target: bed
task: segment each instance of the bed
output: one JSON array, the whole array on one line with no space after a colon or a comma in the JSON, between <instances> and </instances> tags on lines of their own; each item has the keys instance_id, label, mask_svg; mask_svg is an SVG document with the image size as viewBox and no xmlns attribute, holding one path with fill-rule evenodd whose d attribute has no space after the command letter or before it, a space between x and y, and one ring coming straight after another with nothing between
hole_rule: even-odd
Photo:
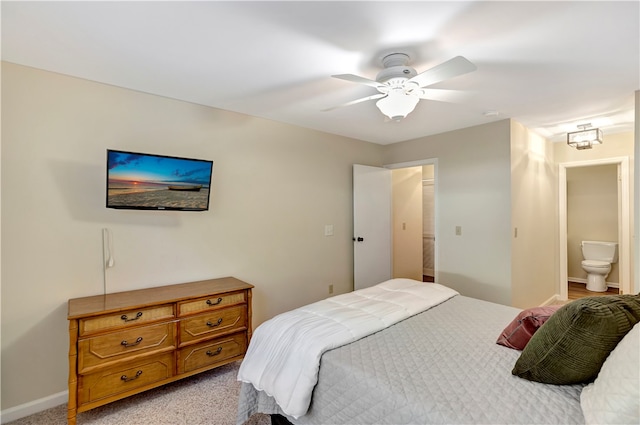
<instances>
[{"instance_id":1,"label":"bed","mask_svg":"<svg viewBox=\"0 0 640 425\"><path fill-rule=\"evenodd\" d=\"M238 408L237 425L241 425L254 413L271 414L273 423L319 424L580 424L585 423L580 397L586 382L567 385L551 385L520 378L511 373L522 352L496 343L496 339L522 310L456 294L421 312L359 339L322 353L310 404L303 415L291 415L284 412L269 391L256 389L255 383L242 382ZM640 318L640 296L638 300L637 322Z\"/></svg>"}]
</instances>

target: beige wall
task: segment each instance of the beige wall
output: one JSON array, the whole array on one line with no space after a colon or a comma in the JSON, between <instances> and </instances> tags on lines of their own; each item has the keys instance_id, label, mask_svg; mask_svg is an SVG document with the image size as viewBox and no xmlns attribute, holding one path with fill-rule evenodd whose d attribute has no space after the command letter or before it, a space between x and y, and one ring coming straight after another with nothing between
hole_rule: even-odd
<instances>
[{"instance_id":1,"label":"beige wall","mask_svg":"<svg viewBox=\"0 0 640 425\"><path fill-rule=\"evenodd\" d=\"M511 305L511 250L510 120L502 120L497 122L385 146L384 159L385 164L393 164L437 158L437 171L438 193L436 201L436 215L438 258L436 281L460 291L464 295ZM458 236L454 233L457 226L461 226L462 234Z\"/></svg>"},{"instance_id":2,"label":"beige wall","mask_svg":"<svg viewBox=\"0 0 640 425\"><path fill-rule=\"evenodd\" d=\"M542 304L558 293L558 236L557 177L553 144L510 119L498 122L387 146L384 163L393 164L437 157L439 190L436 206L439 257L437 281L454 288L466 295L523 308ZM463 228L460 236L455 235L455 226Z\"/></svg>"},{"instance_id":3,"label":"beige wall","mask_svg":"<svg viewBox=\"0 0 640 425\"><path fill-rule=\"evenodd\" d=\"M254 326L278 313L328 296L328 285L333 283L336 294L352 291L352 163L382 165L381 146L260 119L19 66L2 63L2 189L1 193L2 295L2 410L66 391L68 341L66 309L67 299L103 293L101 228L110 228L113 234L116 266L107 273L108 292L113 292L230 275L254 284ZM211 210L198 213L109 210L104 207L106 148L213 159L214 169ZM334 224L334 236L324 237L324 224Z\"/></svg>"},{"instance_id":4,"label":"beige wall","mask_svg":"<svg viewBox=\"0 0 640 425\"><path fill-rule=\"evenodd\" d=\"M422 211L422 167L412 167L392 170L392 226L393 248L393 278L409 278L422 281L423 262L422 249L423 220Z\"/></svg>"},{"instance_id":5,"label":"beige wall","mask_svg":"<svg viewBox=\"0 0 640 425\"><path fill-rule=\"evenodd\" d=\"M547 301L559 291L558 280L558 242L557 175L553 157L553 148L550 142L530 131L519 123L512 121L511 128L511 170L512 226L511 230L512 292L512 305L522 308L537 306Z\"/></svg>"}]
</instances>

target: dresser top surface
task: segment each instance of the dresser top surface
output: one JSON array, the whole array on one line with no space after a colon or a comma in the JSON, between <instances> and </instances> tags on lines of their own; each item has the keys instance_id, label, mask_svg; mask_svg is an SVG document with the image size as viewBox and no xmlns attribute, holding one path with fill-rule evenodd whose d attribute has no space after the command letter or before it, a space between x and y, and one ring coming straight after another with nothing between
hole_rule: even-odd
<instances>
[{"instance_id":1,"label":"dresser top surface","mask_svg":"<svg viewBox=\"0 0 640 425\"><path fill-rule=\"evenodd\" d=\"M167 303L171 303L193 298L204 297L224 293L254 288L252 285L232 277L221 278L149 288L72 299L68 300L68 319L75 319L94 316L100 314L116 312Z\"/></svg>"}]
</instances>

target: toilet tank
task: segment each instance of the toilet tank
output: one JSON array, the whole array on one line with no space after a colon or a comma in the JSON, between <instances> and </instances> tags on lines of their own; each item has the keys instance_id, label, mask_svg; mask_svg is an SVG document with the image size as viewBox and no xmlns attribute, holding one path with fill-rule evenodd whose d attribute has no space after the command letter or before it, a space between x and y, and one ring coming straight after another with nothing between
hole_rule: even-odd
<instances>
[{"instance_id":1,"label":"toilet tank","mask_svg":"<svg viewBox=\"0 0 640 425\"><path fill-rule=\"evenodd\" d=\"M583 258L587 260L592 260L605 261L611 263L616 263L618 260L618 243L614 242L596 241L582 241L581 246L582 248Z\"/></svg>"}]
</instances>

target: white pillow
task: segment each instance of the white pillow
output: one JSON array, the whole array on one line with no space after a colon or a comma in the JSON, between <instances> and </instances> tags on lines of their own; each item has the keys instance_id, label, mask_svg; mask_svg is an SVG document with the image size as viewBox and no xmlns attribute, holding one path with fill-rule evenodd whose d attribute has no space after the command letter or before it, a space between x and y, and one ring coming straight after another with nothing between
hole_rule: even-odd
<instances>
[{"instance_id":1,"label":"white pillow","mask_svg":"<svg viewBox=\"0 0 640 425\"><path fill-rule=\"evenodd\" d=\"M640 424L640 323L637 323L624 337L606 359L595 381L584 388L581 394L581 406L587 425L624 424Z\"/></svg>"}]
</instances>

